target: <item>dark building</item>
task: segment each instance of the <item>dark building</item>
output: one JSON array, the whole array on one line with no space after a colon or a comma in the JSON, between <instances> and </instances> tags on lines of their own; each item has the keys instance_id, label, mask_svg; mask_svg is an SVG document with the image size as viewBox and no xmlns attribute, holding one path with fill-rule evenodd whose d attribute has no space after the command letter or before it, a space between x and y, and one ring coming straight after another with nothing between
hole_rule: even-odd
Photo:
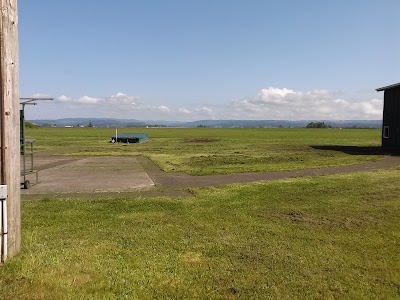
<instances>
[{"instance_id":1,"label":"dark building","mask_svg":"<svg viewBox=\"0 0 400 300\"><path fill-rule=\"evenodd\" d=\"M387 148L400 148L400 83L395 84L376 89L376 91L384 91L384 105L383 114L382 137L382 147Z\"/></svg>"}]
</instances>

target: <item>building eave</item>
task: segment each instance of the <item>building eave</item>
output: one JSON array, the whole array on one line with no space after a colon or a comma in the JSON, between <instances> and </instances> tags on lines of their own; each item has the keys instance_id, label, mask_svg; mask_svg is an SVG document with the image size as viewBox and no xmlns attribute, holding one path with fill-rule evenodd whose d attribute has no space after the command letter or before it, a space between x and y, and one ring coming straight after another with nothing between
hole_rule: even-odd
<instances>
[{"instance_id":1,"label":"building eave","mask_svg":"<svg viewBox=\"0 0 400 300\"><path fill-rule=\"evenodd\" d=\"M387 86L379 88L376 89L377 92L384 91L386 90L400 87L400 83L395 83L397 84L394 84Z\"/></svg>"}]
</instances>

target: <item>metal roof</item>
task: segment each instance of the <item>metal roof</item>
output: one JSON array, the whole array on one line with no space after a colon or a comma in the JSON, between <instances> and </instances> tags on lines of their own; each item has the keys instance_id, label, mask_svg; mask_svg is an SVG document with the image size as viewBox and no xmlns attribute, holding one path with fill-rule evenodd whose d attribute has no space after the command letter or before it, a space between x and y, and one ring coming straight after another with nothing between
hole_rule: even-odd
<instances>
[{"instance_id":1,"label":"metal roof","mask_svg":"<svg viewBox=\"0 0 400 300\"><path fill-rule=\"evenodd\" d=\"M146 139L148 138L148 134L144 133L118 133L117 137L120 138L131 138ZM116 138L115 134L112 138Z\"/></svg>"},{"instance_id":2,"label":"metal roof","mask_svg":"<svg viewBox=\"0 0 400 300\"><path fill-rule=\"evenodd\" d=\"M376 89L377 92L381 91L385 91L386 90L400 87L400 83L395 83L397 84L394 84L387 86Z\"/></svg>"}]
</instances>

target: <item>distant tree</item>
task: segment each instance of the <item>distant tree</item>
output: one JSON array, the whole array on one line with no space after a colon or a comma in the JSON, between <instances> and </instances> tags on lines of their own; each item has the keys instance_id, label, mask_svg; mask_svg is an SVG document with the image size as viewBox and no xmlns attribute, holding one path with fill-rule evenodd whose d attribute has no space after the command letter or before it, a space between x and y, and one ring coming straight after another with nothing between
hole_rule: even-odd
<instances>
[{"instance_id":1,"label":"distant tree","mask_svg":"<svg viewBox=\"0 0 400 300\"><path fill-rule=\"evenodd\" d=\"M257 127L261 128L265 128L265 125L263 124L259 124L259 126Z\"/></svg>"},{"instance_id":2,"label":"distant tree","mask_svg":"<svg viewBox=\"0 0 400 300\"><path fill-rule=\"evenodd\" d=\"M91 127L89 128L93 127L93 125L90 121L88 127Z\"/></svg>"},{"instance_id":3,"label":"distant tree","mask_svg":"<svg viewBox=\"0 0 400 300\"><path fill-rule=\"evenodd\" d=\"M311 123L307 124L306 128L331 128L331 126L326 124L323 122L309 122Z\"/></svg>"},{"instance_id":4,"label":"distant tree","mask_svg":"<svg viewBox=\"0 0 400 300\"><path fill-rule=\"evenodd\" d=\"M207 126L200 124L201 125L197 125L197 128L206 128Z\"/></svg>"}]
</instances>

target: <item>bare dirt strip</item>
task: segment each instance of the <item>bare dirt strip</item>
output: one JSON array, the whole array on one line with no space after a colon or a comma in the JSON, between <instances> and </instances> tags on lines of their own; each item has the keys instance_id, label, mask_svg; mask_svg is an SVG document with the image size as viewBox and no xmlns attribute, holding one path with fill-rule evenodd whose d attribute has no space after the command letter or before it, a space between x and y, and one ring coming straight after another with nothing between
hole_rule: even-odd
<instances>
[{"instance_id":1,"label":"bare dirt strip","mask_svg":"<svg viewBox=\"0 0 400 300\"><path fill-rule=\"evenodd\" d=\"M276 180L288 178L328 175L361 171L369 171L373 170L391 168L400 166L400 157L396 156L389 156L381 160L361 164L315 169L295 170L291 171L273 172L242 173L236 174L219 175L197 176L193 176L183 173L166 173L161 170L150 160L144 157L138 157L138 160L156 185L180 187L197 187L220 186L228 184Z\"/></svg>"},{"instance_id":2,"label":"bare dirt strip","mask_svg":"<svg viewBox=\"0 0 400 300\"><path fill-rule=\"evenodd\" d=\"M355 165L315 169L298 170L278 172L250 173L231 174L225 175L193 176L183 173L167 173L163 171L148 158L139 156L135 157L124 156L120 157L75 157L49 156L40 156L35 159L35 169L39 170L39 184L33 186L29 189L21 190L22 197L36 196L66 196L71 194L88 195L98 194L103 195L108 194L112 195L117 194L143 193L155 196L184 196L188 194L184 188L218 186L229 184L276 180L289 178L326 175L391 168L400 166L400 156L390 156L378 161Z\"/></svg>"}]
</instances>

